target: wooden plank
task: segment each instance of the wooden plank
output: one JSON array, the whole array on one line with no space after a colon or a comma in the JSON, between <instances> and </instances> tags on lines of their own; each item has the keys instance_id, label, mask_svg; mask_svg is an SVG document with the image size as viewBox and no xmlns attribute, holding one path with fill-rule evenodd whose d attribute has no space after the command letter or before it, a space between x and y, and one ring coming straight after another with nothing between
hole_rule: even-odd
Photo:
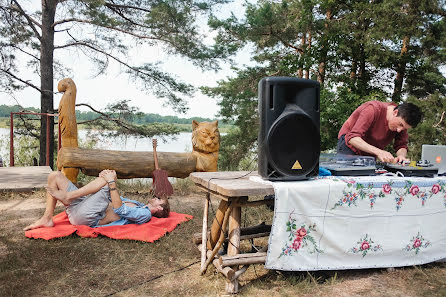
<instances>
[{"instance_id":1,"label":"wooden plank","mask_svg":"<svg viewBox=\"0 0 446 297\"><path fill-rule=\"evenodd\" d=\"M258 176L257 172L239 171L225 171L221 172L192 172L189 177L193 182L219 194L229 197L231 197L261 195L270 195L274 194L274 188L270 185L256 182L249 180L249 176Z\"/></svg>"},{"instance_id":2,"label":"wooden plank","mask_svg":"<svg viewBox=\"0 0 446 297\"><path fill-rule=\"evenodd\" d=\"M52 171L49 166L29 166L27 167L0 167L0 191L30 191L43 188L47 185L47 177Z\"/></svg>"}]
</instances>

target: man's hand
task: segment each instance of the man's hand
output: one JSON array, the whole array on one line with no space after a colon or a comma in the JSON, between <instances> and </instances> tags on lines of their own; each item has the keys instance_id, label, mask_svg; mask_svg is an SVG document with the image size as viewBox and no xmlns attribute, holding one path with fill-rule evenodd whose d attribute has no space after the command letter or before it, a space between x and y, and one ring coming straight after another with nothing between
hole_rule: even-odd
<instances>
[{"instance_id":1,"label":"man's hand","mask_svg":"<svg viewBox=\"0 0 446 297\"><path fill-rule=\"evenodd\" d=\"M111 170L105 169L107 170L104 170L99 173L99 177L100 177L104 178L107 182L116 181L117 177L115 170Z\"/></svg>"},{"instance_id":2,"label":"man's hand","mask_svg":"<svg viewBox=\"0 0 446 297\"><path fill-rule=\"evenodd\" d=\"M382 162L392 163L396 161L395 160L394 156L390 153L386 151L382 150L380 150L376 155L378 159Z\"/></svg>"},{"instance_id":3,"label":"man's hand","mask_svg":"<svg viewBox=\"0 0 446 297\"><path fill-rule=\"evenodd\" d=\"M405 161L409 161L411 160L403 156L398 156L396 157L395 158L395 163L403 163Z\"/></svg>"}]
</instances>

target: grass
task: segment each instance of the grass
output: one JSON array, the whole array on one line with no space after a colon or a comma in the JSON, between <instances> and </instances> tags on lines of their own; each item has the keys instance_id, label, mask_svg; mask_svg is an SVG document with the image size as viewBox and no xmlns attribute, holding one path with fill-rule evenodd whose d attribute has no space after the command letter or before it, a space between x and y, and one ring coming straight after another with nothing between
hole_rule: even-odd
<instances>
[{"instance_id":1,"label":"grass","mask_svg":"<svg viewBox=\"0 0 446 297\"><path fill-rule=\"evenodd\" d=\"M0 296L215 296L224 295L225 279L211 266L203 277L199 275L200 253L192 242L192 234L201 231L203 196L188 180L178 180L174 187L179 195L171 198L171 207L173 211L191 214L195 218L180 225L172 232L153 243L145 243L127 240L113 240L105 237L91 238L81 238L74 235L69 237L47 241L25 238L21 229L42 214L45 193L41 191L30 193L0 193ZM390 271L383 269L305 272L283 272L263 269L263 265L252 265L240 279L241 288L239 296L424 296L432 297L446 296L446 266L442 263L434 263L428 265L400 268ZM246 225L271 222L273 213L266 206L242 210L242 218ZM149 184L139 181L125 186L124 196L142 201L147 197ZM216 211L219 202L213 199L211 213ZM267 239L256 239L255 245L265 244ZM247 242L243 242L242 249L249 250L252 246ZM63 211L60 206L57 211Z\"/></svg>"}]
</instances>

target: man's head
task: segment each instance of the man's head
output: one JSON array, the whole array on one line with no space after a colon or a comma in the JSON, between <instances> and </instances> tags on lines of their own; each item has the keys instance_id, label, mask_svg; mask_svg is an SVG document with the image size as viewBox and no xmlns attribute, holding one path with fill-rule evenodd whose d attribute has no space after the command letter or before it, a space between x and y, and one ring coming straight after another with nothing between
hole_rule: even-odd
<instances>
[{"instance_id":1,"label":"man's head","mask_svg":"<svg viewBox=\"0 0 446 297\"><path fill-rule=\"evenodd\" d=\"M169 216L170 210L170 206L168 200L169 199L160 199L156 197L154 198L149 200L149 201L148 205L150 209L153 217L164 218Z\"/></svg>"},{"instance_id":2,"label":"man's head","mask_svg":"<svg viewBox=\"0 0 446 297\"><path fill-rule=\"evenodd\" d=\"M422 116L422 113L419 108L415 105L411 103L403 103L393 109L392 115L389 119L389 130L400 132L409 128L415 128L421 120Z\"/></svg>"}]
</instances>

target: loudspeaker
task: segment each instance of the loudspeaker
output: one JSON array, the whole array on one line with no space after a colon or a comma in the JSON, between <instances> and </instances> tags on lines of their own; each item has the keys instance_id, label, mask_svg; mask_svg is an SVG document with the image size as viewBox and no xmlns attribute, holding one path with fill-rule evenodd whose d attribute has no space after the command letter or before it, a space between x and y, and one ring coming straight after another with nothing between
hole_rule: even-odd
<instances>
[{"instance_id":1,"label":"loudspeaker","mask_svg":"<svg viewBox=\"0 0 446 297\"><path fill-rule=\"evenodd\" d=\"M258 141L258 171L263 178L274 181L301 180L318 175L319 167L320 145L320 86L318 82L311 80L287 77L267 77L260 80L258 92L260 120L260 127Z\"/></svg>"}]
</instances>

